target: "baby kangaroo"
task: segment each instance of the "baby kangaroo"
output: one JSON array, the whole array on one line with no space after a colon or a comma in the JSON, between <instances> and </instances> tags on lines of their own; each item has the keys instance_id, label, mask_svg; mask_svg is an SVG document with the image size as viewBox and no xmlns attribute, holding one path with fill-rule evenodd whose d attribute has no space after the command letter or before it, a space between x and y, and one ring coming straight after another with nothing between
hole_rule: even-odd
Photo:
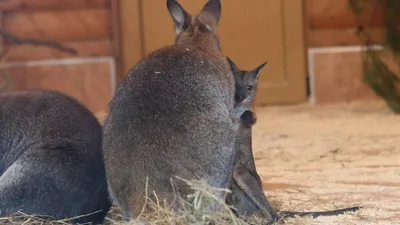
<instances>
[{"instance_id":1,"label":"baby kangaroo","mask_svg":"<svg viewBox=\"0 0 400 225\"><path fill-rule=\"evenodd\" d=\"M262 212L267 218L269 222L277 221L279 216L269 203L262 190L261 181L256 169L251 146L252 144L252 131L251 126L256 123L256 118L252 110L258 84L259 75L267 62L262 64L250 71L240 70L232 60L227 56L227 62L228 61L235 78L235 108L242 108L246 110L240 117L241 120L235 143L236 158L235 159L231 182L229 187L232 192L228 194L226 201L228 204L233 206L236 213L242 215ZM260 209L255 202L266 203L264 208ZM244 191L251 191L253 195L248 196Z\"/></svg>"},{"instance_id":2,"label":"baby kangaroo","mask_svg":"<svg viewBox=\"0 0 400 225\"><path fill-rule=\"evenodd\" d=\"M240 70L231 59L227 58L235 77L236 85L235 102L237 106L243 107L247 107L248 111L245 111L241 116L241 124L236 138L235 149L237 156L234 165L230 187L232 193L227 195L226 202L234 207L235 212L242 215L247 214L262 213L266 218L268 223L272 223L278 221L283 217L288 217L310 215L314 217L321 216L337 215L358 210L359 208L355 207L329 211L315 212L299 212L281 211L277 212L271 205L264 194L262 187L262 183L256 169L252 152L252 131L251 126L255 124L256 120L253 113L249 111L254 101L260 71L264 67L266 62L251 71Z\"/></svg>"},{"instance_id":3,"label":"baby kangaroo","mask_svg":"<svg viewBox=\"0 0 400 225\"><path fill-rule=\"evenodd\" d=\"M234 122L232 112L234 105L234 78L227 62L220 49L217 32L217 26L220 18L221 4L219 0L209 0L197 16L190 16L176 0L167 0L167 7L175 24L177 34L175 44L157 50L146 57L133 68L121 83L109 106L109 113L104 126L104 151L106 170L110 193L127 219L137 217L141 211L144 203L147 190L151 199L156 200L152 193L156 193L158 200L172 204L177 193L184 197L191 193L190 187L180 180L174 180L174 188L171 184L171 179L177 176L186 179L202 179L212 186L219 188L228 188L232 172L234 156L234 143L237 127ZM220 198L225 200L226 194L221 194ZM209 209L214 210L217 203ZM148 179L148 185L146 190L146 179Z\"/></svg>"},{"instance_id":4,"label":"baby kangaroo","mask_svg":"<svg viewBox=\"0 0 400 225\"><path fill-rule=\"evenodd\" d=\"M48 91L34 90L0 94L0 216L5 216L18 211L30 214L49 216L58 219L63 219L82 216L71 221L77 223L102 223L111 205L107 191L104 165L102 157L102 131L100 125L92 113L74 99L55 91Z\"/></svg>"}]
</instances>

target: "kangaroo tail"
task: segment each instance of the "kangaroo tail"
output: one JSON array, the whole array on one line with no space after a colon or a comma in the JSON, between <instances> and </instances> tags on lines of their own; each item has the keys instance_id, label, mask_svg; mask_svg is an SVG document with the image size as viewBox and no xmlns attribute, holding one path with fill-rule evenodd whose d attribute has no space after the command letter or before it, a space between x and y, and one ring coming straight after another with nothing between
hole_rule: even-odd
<instances>
[{"instance_id":1,"label":"kangaroo tail","mask_svg":"<svg viewBox=\"0 0 400 225\"><path fill-rule=\"evenodd\" d=\"M359 210L363 208L359 207L350 207L348 208L344 208L335 210L325 211L321 211L303 212L283 211L278 211L278 212L281 216L285 218L299 216L306 216L310 215L314 218L321 216L334 216L343 214L347 212L354 212Z\"/></svg>"}]
</instances>

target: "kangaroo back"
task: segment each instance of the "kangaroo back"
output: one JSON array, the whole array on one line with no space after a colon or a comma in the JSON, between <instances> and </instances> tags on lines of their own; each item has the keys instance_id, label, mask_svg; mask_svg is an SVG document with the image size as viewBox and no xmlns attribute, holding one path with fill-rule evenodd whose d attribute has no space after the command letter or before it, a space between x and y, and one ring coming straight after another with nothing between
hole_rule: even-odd
<instances>
[{"instance_id":1,"label":"kangaroo back","mask_svg":"<svg viewBox=\"0 0 400 225\"><path fill-rule=\"evenodd\" d=\"M104 133L104 152L106 169L110 192L124 214L128 218L136 217L140 212L144 203L144 197L147 177L149 193L155 192L159 200L166 200L170 204L176 195L170 181L177 176L186 179L202 179L215 187L228 188L231 177L234 155L233 147L236 130L231 115L234 103L234 79L228 63L220 50L217 32L217 26L220 17L221 5L219 0L210 0L197 15L191 16L175 0L167 0L167 7L175 23L177 35L175 44L155 51L146 57L133 68L121 83L114 97L110 103L109 114L105 122ZM175 180L176 189L183 197L190 193L189 187ZM220 196L222 200L226 196Z\"/></svg>"},{"instance_id":2,"label":"kangaroo back","mask_svg":"<svg viewBox=\"0 0 400 225\"><path fill-rule=\"evenodd\" d=\"M102 153L102 132L101 127L91 112L74 99L58 92L34 90L9 93L0 95L0 216L7 216L12 213L19 211L30 214L46 215L58 219L64 219L91 214L71 221L82 223L102 223L111 205L108 197Z\"/></svg>"}]
</instances>

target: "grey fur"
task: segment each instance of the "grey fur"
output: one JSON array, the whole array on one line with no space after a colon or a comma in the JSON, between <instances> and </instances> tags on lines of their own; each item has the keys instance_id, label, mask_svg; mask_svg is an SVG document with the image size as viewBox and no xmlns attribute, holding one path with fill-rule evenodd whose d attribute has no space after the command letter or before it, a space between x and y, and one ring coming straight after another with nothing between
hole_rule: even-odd
<instances>
[{"instance_id":1,"label":"grey fur","mask_svg":"<svg viewBox=\"0 0 400 225\"><path fill-rule=\"evenodd\" d=\"M329 211L311 212L277 211L272 207L262 189L262 182L256 170L254 159L252 152L252 125L256 123L256 118L253 112L249 111L253 104L257 87L260 71L264 67L266 63L262 64L252 71L248 71L240 70L231 59L227 58L235 77L236 88L235 99L235 107L248 108L241 116L241 124L236 138L235 149L237 156L234 165L232 179L230 186L232 193L227 195L226 202L234 207L236 213L242 215L261 214L265 216L268 224L279 221L284 217L289 217L309 215L313 217L336 215L359 210L359 207L352 207ZM253 88L248 89L249 85Z\"/></svg>"},{"instance_id":2,"label":"grey fur","mask_svg":"<svg viewBox=\"0 0 400 225\"><path fill-rule=\"evenodd\" d=\"M121 83L109 106L109 114L104 125L104 154L109 190L127 219L137 217L143 207L146 181L148 176L148 196L154 200L153 191L157 194L159 201L166 200L169 204L176 197L170 181L177 176L188 180L195 179L202 179L212 186L227 189L230 182L234 156L234 142L236 130L232 115L234 91L234 79L228 64L219 47L218 38L215 32L217 23L215 14L220 11L212 6L218 6L219 1L212 0L205 6L208 11L202 11L193 18L185 12L178 14L187 17L178 21L190 21L186 28L176 36L176 44L157 50L146 57L133 68ZM192 192L187 185L175 179L175 189L183 197ZM167 0L168 9L176 7L174 0ZM225 195L221 195L220 199L225 199ZM171 11L173 18L176 12ZM206 25L213 28L208 29Z\"/></svg>"},{"instance_id":3,"label":"grey fur","mask_svg":"<svg viewBox=\"0 0 400 225\"><path fill-rule=\"evenodd\" d=\"M235 108L243 108L247 110L241 116L241 123L236 137L235 146L235 150L237 155L235 160L230 187L231 193L226 197L226 202L234 207L236 213L242 215L246 215L263 213L269 223L279 220L279 216L274 209L269 203L262 190L261 180L257 172L252 151L252 125L256 122L256 118L254 114L251 110L256 96L259 76L263 68L267 63L267 61L251 71L240 70L236 65L228 56L227 59L230 65L235 78ZM266 207L260 209L259 205L265 203Z\"/></svg>"},{"instance_id":4,"label":"grey fur","mask_svg":"<svg viewBox=\"0 0 400 225\"><path fill-rule=\"evenodd\" d=\"M262 70L268 62L265 62L258 66L254 69L250 71L240 70L236 65L228 56L227 60L234 75L235 79L235 108L239 106L249 109L252 107L256 96L256 92L258 84L258 80Z\"/></svg>"},{"instance_id":5,"label":"grey fur","mask_svg":"<svg viewBox=\"0 0 400 225\"><path fill-rule=\"evenodd\" d=\"M71 221L79 223L89 222L98 223L102 222L111 205L108 196L105 177L105 173L101 150L102 146L101 126L91 112L75 100L58 92L50 91L33 90L1 94L0 98L0 216L5 216L20 210L26 213L44 215L59 219L69 218L92 213L96 214Z\"/></svg>"}]
</instances>

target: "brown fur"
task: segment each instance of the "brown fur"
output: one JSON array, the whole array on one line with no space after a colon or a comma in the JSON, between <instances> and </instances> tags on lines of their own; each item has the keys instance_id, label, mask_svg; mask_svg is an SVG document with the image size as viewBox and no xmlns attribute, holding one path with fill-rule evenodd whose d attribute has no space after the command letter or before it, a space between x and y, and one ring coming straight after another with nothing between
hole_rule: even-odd
<instances>
[{"instance_id":1,"label":"brown fur","mask_svg":"<svg viewBox=\"0 0 400 225\"><path fill-rule=\"evenodd\" d=\"M234 156L233 146L236 130L232 115L234 91L234 80L229 65L220 50L216 33L220 8L220 0L210 0L199 14L194 17L188 15L178 3L172 0L168 0L167 5L176 25L178 33L175 44L155 51L146 57L133 68L122 82L110 104L109 114L105 122L104 131L104 153L107 176L111 195L127 219L138 216L144 203L145 185L148 177L148 192L154 201L153 191L158 195L158 199L172 203L177 190L183 198L190 193L188 186L174 179L176 190L171 187L171 180L178 176L185 179L202 179L212 186L226 189L230 182ZM225 195L220 195L221 199L225 199Z\"/></svg>"}]
</instances>

